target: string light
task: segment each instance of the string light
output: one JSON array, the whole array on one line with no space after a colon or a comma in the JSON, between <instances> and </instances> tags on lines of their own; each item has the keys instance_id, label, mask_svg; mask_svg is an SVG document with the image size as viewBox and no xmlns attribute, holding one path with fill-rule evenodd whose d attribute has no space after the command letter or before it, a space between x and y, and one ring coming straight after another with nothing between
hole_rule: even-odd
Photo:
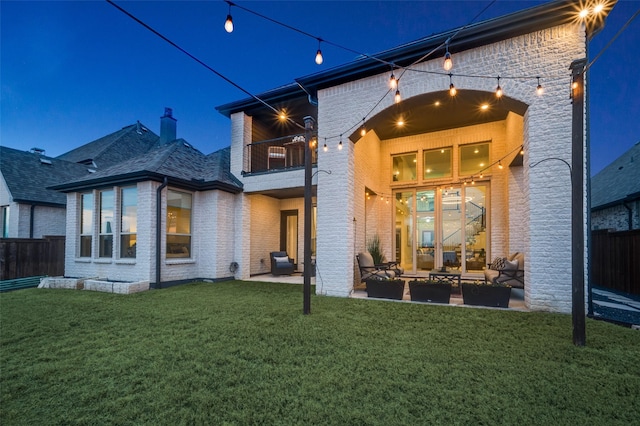
<instances>
[{"instance_id":1,"label":"string light","mask_svg":"<svg viewBox=\"0 0 640 426\"><path fill-rule=\"evenodd\" d=\"M328 151L328 147L326 143L326 138L325 136L324 141L323 151L326 152Z\"/></svg>"},{"instance_id":2,"label":"string light","mask_svg":"<svg viewBox=\"0 0 640 426\"><path fill-rule=\"evenodd\" d=\"M322 40L321 38L318 38L318 48L315 59L316 64L320 65L321 64L323 63L323 56L320 47Z\"/></svg>"},{"instance_id":3,"label":"string light","mask_svg":"<svg viewBox=\"0 0 640 426\"><path fill-rule=\"evenodd\" d=\"M392 72L389 81L389 86L391 90L396 89L398 85L398 82L392 70Z\"/></svg>"},{"instance_id":4,"label":"string light","mask_svg":"<svg viewBox=\"0 0 640 426\"><path fill-rule=\"evenodd\" d=\"M498 167L501 171L503 168L503 166L500 159L498 162Z\"/></svg>"},{"instance_id":5,"label":"string light","mask_svg":"<svg viewBox=\"0 0 640 426\"><path fill-rule=\"evenodd\" d=\"M232 2L228 2L229 6L229 11L225 22L224 27L227 33L232 33L234 28L233 22L231 14L231 7L233 4Z\"/></svg>"},{"instance_id":6,"label":"string light","mask_svg":"<svg viewBox=\"0 0 640 426\"><path fill-rule=\"evenodd\" d=\"M495 94L497 98L501 98L503 95L503 91L500 85L500 78L498 75L497 80L498 82L497 87L495 93Z\"/></svg>"},{"instance_id":7,"label":"string light","mask_svg":"<svg viewBox=\"0 0 640 426\"><path fill-rule=\"evenodd\" d=\"M543 94L544 90L541 84L540 83L540 77L537 77L538 84L536 90L537 95L539 95L539 96Z\"/></svg>"},{"instance_id":8,"label":"string light","mask_svg":"<svg viewBox=\"0 0 640 426\"><path fill-rule=\"evenodd\" d=\"M449 76L450 78L450 82L449 91L451 97L456 96L457 92L457 90L452 82L452 74L450 72Z\"/></svg>"},{"instance_id":9,"label":"string light","mask_svg":"<svg viewBox=\"0 0 640 426\"><path fill-rule=\"evenodd\" d=\"M340 140L338 146L338 150L342 150L343 146L342 139L342 133L340 136Z\"/></svg>"},{"instance_id":10,"label":"string light","mask_svg":"<svg viewBox=\"0 0 640 426\"><path fill-rule=\"evenodd\" d=\"M363 138L366 134L366 128L364 122L365 124L365 118L363 118L362 121L363 122L362 127L360 133L360 134Z\"/></svg>"},{"instance_id":11,"label":"string light","mask_svg":"<svg viewBox=\"0 0 640 426\"><path fill-rule=\"evenodd\" d=\"M443 65L444 69L447 71L451 70L453 66L451 55L449 51L449 45L450 37L446 42L446 50L445 57Z\"/></svg>"},{"instance_id":12,"label":"string light","mask_svg":"<svg viewBox=\"0 0 640 426\"><path fill-rule=\"evenodd\" d=\"M394 102L397 104L401 102L401 97L399 89L398 91L397 89L394 98Z\"/></svg>"}]
</instances>

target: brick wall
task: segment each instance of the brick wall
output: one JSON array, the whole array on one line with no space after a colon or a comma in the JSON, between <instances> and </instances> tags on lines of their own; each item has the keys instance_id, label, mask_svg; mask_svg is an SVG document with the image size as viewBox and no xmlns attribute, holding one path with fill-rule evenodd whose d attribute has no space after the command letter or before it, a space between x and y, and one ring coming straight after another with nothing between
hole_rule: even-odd
<instances>
[{"instance_id":1,"label":"brick wall","mask_svg":"<svg viewBox=\"0 0 640 426\"><path fill-rule=\"evenodd\" d=\"M629 210L622 205L617 205L609 208L595 211L591 213L591 225L593 230L604 229L610 229L618 231L624 231L629 230ZM627 203L632 212L631 216L632 228L630 229L640 229L640 201L636 201L631 203Z\"/></svg>"}]
</instances>

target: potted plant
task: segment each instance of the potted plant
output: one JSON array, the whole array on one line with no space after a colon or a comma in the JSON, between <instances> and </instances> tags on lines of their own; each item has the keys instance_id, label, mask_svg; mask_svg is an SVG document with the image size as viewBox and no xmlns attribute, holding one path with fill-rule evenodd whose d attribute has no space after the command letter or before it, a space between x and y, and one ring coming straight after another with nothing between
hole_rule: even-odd
<instances>
[{"instance_id":1,"label":"potted plant","mask_svg":"<svg viewBox=\"0 0 640 426\"><path fill-rule=\"evenodd\" d=\"M451 283L443 283L431 280L413 280L409 282L410 296L412 301L439 303L449 304L452 287Z\"/></svg>"},{"instance_id":2,"label":"potted plant","mask_svg":"<svg viewBox=\"0 0 640 426\"><path fill-rule=\"evenodd\" d=\"M401 279L388 279L372 277L365 280L367 293L368 297L401 300L403 299L405 281Z\"/></svg>"},{"instance_id":3,"label":"potted plant","mask_svg":"<svg viewBox=\"0 0 640 426\"><path fill-rule=\"evenodd\" d=\"M469 305L495 307L508 308L511 291L510 285L491 283L486 283L477 282L473 283L462 283L463 304Z\"/></svg>"},{"instance_id":4,"label":"potted plant","mask_svg":"<svg viewBox=\"0 0 640 426\"><path fill-rule=\"evenodd\" d=\"M381 243L378 234L376 234L369 239L368 238L367 245L367 250L371 255L375 265L384 263L384 256L382 252Z\"/></svg>"}]
</instances>

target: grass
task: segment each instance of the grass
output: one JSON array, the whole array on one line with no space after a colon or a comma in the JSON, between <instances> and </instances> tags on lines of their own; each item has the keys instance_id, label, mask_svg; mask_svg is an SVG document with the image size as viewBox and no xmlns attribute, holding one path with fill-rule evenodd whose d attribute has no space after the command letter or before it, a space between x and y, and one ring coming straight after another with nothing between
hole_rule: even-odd
<instances>
[{"instance_id":1,"label":"grass","mask_svg":"<svg viewBox=\"0 0 640 426\"><path fill-rule=\"evenodd\" d=\"M239 282L216 283L200 283L126 296L65 290L21 290L0 295L1 359L0 423L4 425L85 424L339 424L471 424L475 425L514 424L640 424L640 332L587 319L587 347L573 346L571 316L543 313L529 313L324 297L312 297L312 315L303 316L301 286Z\"/></svg>"}]
</instances>

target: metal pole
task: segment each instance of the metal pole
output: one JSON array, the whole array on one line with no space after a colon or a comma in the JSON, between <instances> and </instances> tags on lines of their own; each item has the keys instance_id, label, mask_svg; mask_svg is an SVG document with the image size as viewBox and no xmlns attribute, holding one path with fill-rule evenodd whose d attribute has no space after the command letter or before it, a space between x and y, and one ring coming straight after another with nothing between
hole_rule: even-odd
<instances>
[{"instance_id":1,"label":"metal pole","mask_svg":"<svg viewBox=\"0 0 640 426\"><path fill-rule=\"evenodd\" d=\"M585 245L584 238L584 167L584 71L587 62L585 58L572 62L570 68L572 72L572 86L571 90L573 107L572 112L572 224L572 305L573 343L577 346L584 346L586 338L585 333L585 301L584 278L584 249Z\"/></svg>"},{"instance_id":2,"label":"metal pole","mask_svg":"<svg viewBox=\"0 0 640 426\"><path fill-rule=\"evenodd\" d=\"M303 314L306 315L310 314L311 278L311 227L312 205L312 138L315 122L314 117L308 116L304 117L305 127L305 174L304 197L304 273L303 296Z\"/></svg>"}]
</instances>

